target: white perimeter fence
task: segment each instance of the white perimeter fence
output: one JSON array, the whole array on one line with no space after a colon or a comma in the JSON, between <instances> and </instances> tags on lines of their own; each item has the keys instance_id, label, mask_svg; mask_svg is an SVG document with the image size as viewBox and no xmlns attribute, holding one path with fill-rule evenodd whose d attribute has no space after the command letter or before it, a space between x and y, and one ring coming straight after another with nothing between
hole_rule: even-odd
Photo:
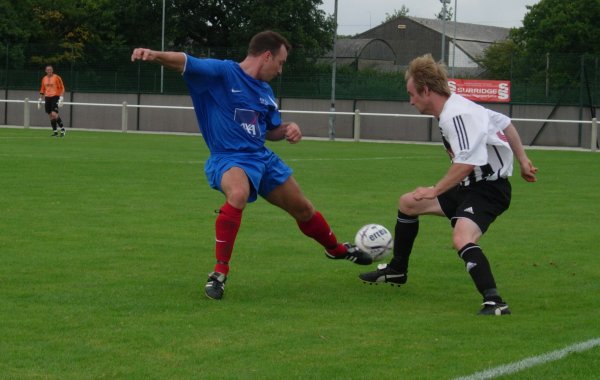
<instances>
[{"instance_id":1,"label":"white perimeter fence","mask_svg":"<svg viewBox=\"0 0 600 380\"><path fill-rule=\"evenodd\" d=\"M326 115L354 115L354 131L353 135L354 141L360 141L361 125L361 117L366 116L389 117L412 118L432 118L431 116L425 115L403 114L377 113L361 113L358 109L353 112L315 111L287 110L280 110L280 113ZM125 102L125 101L120 104L93 103L65 102L62 104L73 106L110 107L121 109L121 132L128 132L128 109L143 108L181 110L193 110L193 107L187 106L136 105ZM526 122L534 122L555 123L578 124L582 125L589 124L591 129L590 146L590 151L597 151L598 128L597 121L595 117L590 120L571 120L537 119L512 118L513 121ZM33 103L39 106L38 101L30 101L28 97L23 100L10 100L0 99L0 102L9 103L23 103L23 123L24 128L30 128L30 104ZM42 102L41 107L44 106Z\"/></svg>"}]
</instances>

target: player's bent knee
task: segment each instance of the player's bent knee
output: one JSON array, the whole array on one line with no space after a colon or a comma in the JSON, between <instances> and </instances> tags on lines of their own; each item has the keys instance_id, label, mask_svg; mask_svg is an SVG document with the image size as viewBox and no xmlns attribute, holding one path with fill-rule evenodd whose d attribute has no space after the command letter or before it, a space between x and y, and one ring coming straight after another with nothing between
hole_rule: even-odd
<instances>
[{"instance_id":1,"label":"player's bent knee","mask_svg":"<svg viewBox=\"0 0 600 380\"><path fill-rule=\"evenodd\" d=\"M478 240L476 237L472 236L467 236L460 234L456 234L455 232L452 237L454 249L458 250L462 249L466 244L472 243L476 244Z\"/></svg>"},{"instance_id":2,"label":"player's bent knee","mask_svg":"<svg viewBox=\"0 0 600 380\"><path fill-rule=\"evenodd\" d=\"M467 244L468 244L468 241L464 239L460 238L453 237L453 247L455 250L459 250Z\"/></svg>"},{"instance_id":3,"label":"player's bent knee","mask_svg":"<svg viewBox=\"0 0 600 380\"><path fill-rule=\"evenodd\" d=\"M289 212L297 221L307 221L311 219L314 215L316 211L313 206L309 203L306 203L295 208Z\"/></svg>"},{"instance_id":4,"label":"player's bent knee","mask_svg":"<svg viewBox=\"0 0 600 380\"><path fill-rule=\"evenodd\" d=\"M413 197L411 192L406 194L402 195L399 200L398 209L403 213L410 216L415 216L419 214L416 202Z\"/></svg>"},{"instance_id":5,"label":"player's bent knee","mask_svg":"<svg viewBox=\"0 0 600 380\"><path fill-rule=\"evenodd\" d=\"M233 206L239 209L243 209L246 206L249 195L249 193L242 191L232 191L227 194L226 195L227 202Z\"/></svg>"}]
</instances>

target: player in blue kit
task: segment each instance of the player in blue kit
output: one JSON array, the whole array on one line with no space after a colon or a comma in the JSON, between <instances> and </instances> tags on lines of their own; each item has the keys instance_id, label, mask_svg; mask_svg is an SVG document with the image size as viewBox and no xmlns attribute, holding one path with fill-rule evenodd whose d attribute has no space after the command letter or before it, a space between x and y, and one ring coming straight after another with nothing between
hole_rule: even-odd
<instances>
[{"instance_id":1,"label":"player in blue kit","mask_svg":"<svg viewBox=\"0 0 600 380\"><path fill-rule=\"evenodd\" d=\"M324 218L304 195L292 174L292 170L273 152L265 147L265 140L276 141L284 139L293 144L300 142L302 135L299 126L292 122L282 122L275 97L268 82L280 74L291 48L289 42L277 32L265 31L255 35L250 42L246 58L240 64L229 60L199 59L180 52L161 52L143 48L134 49L131 61L139 60L154 62L182 73L188 87L202 135L210 151L210 156L205 165L205 172L210 186L225 194L225 202L221 207L215 223L216 241L215 249L216 263L205 286L205 294L212 299L222 299L229 270L229 264L237 234L241 224L242 214L247 204L256 200L258 195L289 213L296 221L301 231L323 246L327 257L333 259L346 259L358 264L367 265L372 263L372 258L349 243L340 243Z\"/></svg>"}]
</instances>

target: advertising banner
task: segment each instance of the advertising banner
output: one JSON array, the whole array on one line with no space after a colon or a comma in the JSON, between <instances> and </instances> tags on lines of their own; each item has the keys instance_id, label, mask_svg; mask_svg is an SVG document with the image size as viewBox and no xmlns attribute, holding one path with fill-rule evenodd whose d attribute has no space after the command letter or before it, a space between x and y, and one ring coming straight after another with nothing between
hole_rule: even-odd
<instances>
[{"instance_id":1,"label":"advertising banner","mask_svg":"<svg viewBox=\"0 0 600 380\"><path fill-rule=\"evenodd\" d=\"M510 81L486 80L451 79L449 79L448 83L451 91L475 102L510 102Z\"/></svg>"}]
</instances>

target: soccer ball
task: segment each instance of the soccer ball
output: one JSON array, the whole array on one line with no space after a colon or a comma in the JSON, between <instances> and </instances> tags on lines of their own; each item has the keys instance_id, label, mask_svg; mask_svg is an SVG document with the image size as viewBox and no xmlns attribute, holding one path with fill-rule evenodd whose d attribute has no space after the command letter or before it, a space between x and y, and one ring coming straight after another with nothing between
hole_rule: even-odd
<instances>
[{"instance_id":1,"label":"soccer ball","mask_svg":"<svg viewBox=\"0 0 600 380\"><path fill-rule=\"evenodd\" d=\"M359 229L355 237L355 244L360 250L371 255L374 261L379 261L384 259L392 252L393 244L393 236L387 228L378 224L367 224Z\"/></svg>"}]
</instances>

